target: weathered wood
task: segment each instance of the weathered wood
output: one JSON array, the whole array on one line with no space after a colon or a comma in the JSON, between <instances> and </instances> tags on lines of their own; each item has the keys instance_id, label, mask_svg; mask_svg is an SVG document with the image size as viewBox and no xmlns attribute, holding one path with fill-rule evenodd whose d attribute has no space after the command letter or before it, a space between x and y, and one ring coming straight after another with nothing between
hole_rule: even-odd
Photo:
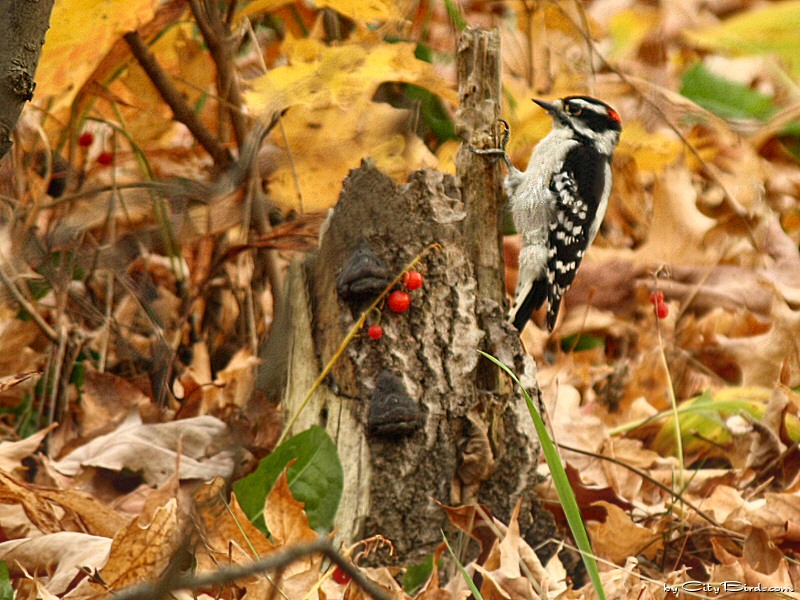
<instances>
[{"instance_id":1,"label":"weathered wood","mask_svg":"<svg viewBox=\"0 0 800 600\"><path fill-rule=\"evenodd\" d=\"M494 135L501 112L501 58L499 30L490 31L467 29L460 37L457 56L458 87L460 106L455 119L457 132L464 142L456 157L456 169L467 214L465 225L465 239L468 255L475 269L479 298L503 307L505 295L504 270L497 265L503 265L502 238L502 174L499 160L489 160L470 151L469 147L476 148L499 147ZM480 389L495 390L502 379L499 368L485 358L480 358L475 383ZM480 349L491 352L491 348L485 346Z\"/></svg>"},{"instance_id":2,"label":"weathered wood","mask_svg":"<svg viewBox=\"0 0 800 600\"><path fill-rule=\"evenodd\" d=\"M468 150L467 145L462 145L455 160L462 196L466 211L465 231L467 250L475 269L479 296L502 304L505 296L503 270L497 267L503 263L501 226L502 218L502 174L500 161L491 161ZM475 148L496 148L498 144L494 134L501 114L500 79L501 67L500 39L498 30L489 31L468 29L461 36L458 47L457 62L460 107L455 117L457 134L468 144Z\"/></svg>"},{"instance_id":3,"label":"weathered wood","mask_svg":"<svg viewBox=\"0 0 800 600\"><path fill-rule=\"evenodd\" d=\"M344 542L379 533L395 542L398 561L407 563L430 553L441 541L440 529L447 527L445 514L430 498L449 504L482 502L501 518L508 518L516 502L522 500L521 531L532 528L531 510L538 448L534 429L520 394L492 369L482 370L479 349L487 350L515 369L528 387L535 388L533 361L522 350L517 333L505 321L502 256L498 226L500 173L481 157L461 156L459 160L473 165L475 180L469 174L458 179L435 171L417 171L406 185L397 185L367 161L347 176L340 199L328 222L318 253L289 273L287 299L291 302L293 330L284 403L285 415L293 415L322 368L332 356L360 313L337 294L337 280L353 254L367 247L394 277L411 259L433 243L442 246L422 262L426 285L412 293L412 307L402 315L383 310L384 336L375 342L363 334L351 343L294 427L295 434L315 422L325 426L335 441L345 472L344 498L335 523ZM462 43L481 64L499 66L497 33L467 32L472 41ZM461 110L490 135L499 101L497 71L493 85L474 84L497 105L487 115ZM370 427L369 418L390 417Z\"/></svg>"}]
</instances>

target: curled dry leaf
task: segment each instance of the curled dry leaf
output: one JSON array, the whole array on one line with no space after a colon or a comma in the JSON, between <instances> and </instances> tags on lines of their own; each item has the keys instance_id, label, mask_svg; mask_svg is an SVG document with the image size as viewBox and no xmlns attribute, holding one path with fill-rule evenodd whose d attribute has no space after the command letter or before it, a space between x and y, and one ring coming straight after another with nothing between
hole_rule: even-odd
<instances>
[{"instance_id":1,"label":"curled dry leaf","mask_svg":"<svg viewBox=\"0 0 800 600\"><path fill-rule=\"evenodd\" d=\"M104 537L94 536L83 533L62 531L34 538L14 540L0 543L0 560L5 561L12 578L24 577L26 572L37 575L39 579L45 579L46 589L53 594L62 594L78 574L81 567L86 567L91 571L98 570L105 564L113 540Z\"/></svg>"},{"instance_id":2,"label":"curled dry leaf","mask_svg":"<svg viewBox=\"0 0 800 600\"><path fill-rule=\"evenodd\" d=\"M307 515L304 510L304 504L294 499L291 493L286 475L285 469L278 478L266 500L264 512L264 519L276 546L280 547L288 544L305 542L309 542L317 539L317 534L310 528Z\"/></svg>"},{"instance_id":3,"label":"curled dry leaf","mask_svg":"<svg viewBox=\"0 0 800 600\"><path fill-rule=\"evenodd\" d=\"M49 427L41 430L25 439L14 442L10 442L6 441L0 442L0 470L4 471L8 473L13 473L17 470L27 470L22 465L21 461L25 458L32 455L37 449L49 432L57 426L54 424Z\"/></svg>"},{"instance_id":4,"label":"curled dry leaf","mask_svg":"<svg viewBox=\"0 0 800 600\"><path fill-rule=\"evenodd\" d=\"M733 357L741 372L741 383L745 386L758 386L770 388L783 379L782 375L788 375L787 385L793 387L800 383L800 348L797 343L800 338L800 311L792 310L784 299L776 297L773 302L771 317L773 327L767 332L756 336L732 338L717 335L717 342L720 349ZM790 361L788 374L781 373L787 357Z\"/></svg>"},{"instance_id":5,"label":"curled dry leaf","mask_svg":"<svg viewBox=\"0 0 800 600\"><path fill-rule=\"evenodd\" d=\"M310 527L302 503L294 499L289 488L285 469L279 477L266 499L264 514L264 519L277 549L294 544L314 541L319 537ZM312 597L319 581L322 559L320 555L303 557L283 569L279 578L259 578L249 585L247 597L259 598L268 597L274 593L287 598L299 598Z\"/></svg>"},{"instance_id":6,"label":"curled dry leaf","mask_svg":"<svg viewBox=\"0 0 800 600\"><path fill-rule=\"evenodd\" d=\"M114 432L97 438L72 452L62 459L51 463L54 469L64 475L75 476L86 467L100 467L116 471L126 468L135 472L140 471L146 482L159 486L171 477L178 464L178 449L181 448L180 465L180 478L185 479L209 479L218 475L228 476L233 470L233 450L223 448L229 438L228 428L222 421L210 416L204 416L172 422L153 424L142 424L137 414L133 414Z\"/></svg>"},{"instance_id":7,"label":"curled dry leaf","mask_svg":"<svg viewBox=\"0 0 800 600\"><path fill-rule=\"evenodd\" d=\"M149 404L150 400L137 388L129 382L114 374L87 369L84 378L81 394L81 400L77 414L78 424L78 432L84 443L100 435L116 429L129 413L131 409L136 409L142 404Z\"/></svg>"}]
</instances>

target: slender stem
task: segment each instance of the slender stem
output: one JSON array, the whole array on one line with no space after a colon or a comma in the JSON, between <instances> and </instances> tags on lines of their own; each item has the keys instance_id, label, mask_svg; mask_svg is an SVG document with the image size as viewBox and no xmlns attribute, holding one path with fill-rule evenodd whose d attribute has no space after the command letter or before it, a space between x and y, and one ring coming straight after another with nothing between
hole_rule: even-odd
<instances>
[{"instance_id":1,"label":"slender stem","mask_svg":"<svg viewBox=\"0 0 800 600\"><path fill-rule=\"evenodd\" d=\"M679 409L670 372L665 353L660 324L660 320L657 313L658 303L653 304L653 314L655 318L657 335L659 346L659 354L665 373L667 380L667 390L674 422L675 434L676 451L679 464L679 489L683 492L685 483L684 473L685 469L680 420ZM654 275L654 287L658 292L658 274Z\"/></svg>"},{"instance_id":2,"label":"slender stem","mask_svg":"<svg viewBox=\"0 0 800 600\"><path fill-rule=\"evenodd\" d=\"M198 0L188 0L191 10L211 54L217 69L217 86L219 95L231 108L229 115L237 141L240 146L245 142L247 135L247 126L246 119L242 111L243 100L234 69L232 42L230 30L222 20L219 11L214 3L207 3L205 11Z\"/></svg>"}]
</instances>

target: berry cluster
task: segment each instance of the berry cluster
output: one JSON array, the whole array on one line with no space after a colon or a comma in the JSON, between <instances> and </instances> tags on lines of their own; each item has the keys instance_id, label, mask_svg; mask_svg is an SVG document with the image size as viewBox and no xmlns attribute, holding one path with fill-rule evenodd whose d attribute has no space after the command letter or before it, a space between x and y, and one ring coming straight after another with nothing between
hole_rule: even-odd
<instances>
[{"instance_id":1,"label":"berry cluster","mask_svg":"<svg viewBox=\"0 0 800 600\"><path fill-rule=\"evenodd\" d=\"M669 313L669 305L665 301L665 297L663 292L659 290L650 293L650 302L654 307L655 313L658 319L665 319Z\"/></svg>"},{"instance_id":2,"label":"berry cluster","mask_svg":"<svg viewBox=\"0 0 800 600\"><path fill-rule=\"evenodd\" d=\"M408 291L413 291L421 288L424 281L423 275L418 271L412 270L404 273L403 280L403 285L405 289L392 291L388 296L386 304L391 311L397 313L402 313L407 311L411 304L411 297ZM378 322L369 326L367 333L370 338L374 340L380 339L383 334L383 328Z\"/></svg>"},{"instance_id":3,"label":"berry cluster","mask_svg":"<svg viewBox=\"0 0 800 600\"><path fill-rule=\"evenodd\" d=\"M85 132L79 136L77 143L82 148L88 148L94 141L94 135L90 132ZM103 151L97 157L97 163L103 166L108 166L112 164L114 160L114 156L111 152Z\"/></svg>"}]
</instances>

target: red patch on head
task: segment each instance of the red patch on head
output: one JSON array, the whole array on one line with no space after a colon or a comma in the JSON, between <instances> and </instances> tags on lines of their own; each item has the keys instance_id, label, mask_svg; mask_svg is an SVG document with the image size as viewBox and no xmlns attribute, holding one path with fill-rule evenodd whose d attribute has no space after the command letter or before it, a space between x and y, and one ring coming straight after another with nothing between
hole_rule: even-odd
<instances>
[{"instance_id":1,"label":"red patch on head","mask_svg":"<svg viewBox=\"0 0 800 600\"><path fill-rule=\"evenodd\" d=\"M620 116L614 109L610 108L608 108L608 117L614 121L615 121L621 124L622 121Z\"/></svg>"}]
</instances>

